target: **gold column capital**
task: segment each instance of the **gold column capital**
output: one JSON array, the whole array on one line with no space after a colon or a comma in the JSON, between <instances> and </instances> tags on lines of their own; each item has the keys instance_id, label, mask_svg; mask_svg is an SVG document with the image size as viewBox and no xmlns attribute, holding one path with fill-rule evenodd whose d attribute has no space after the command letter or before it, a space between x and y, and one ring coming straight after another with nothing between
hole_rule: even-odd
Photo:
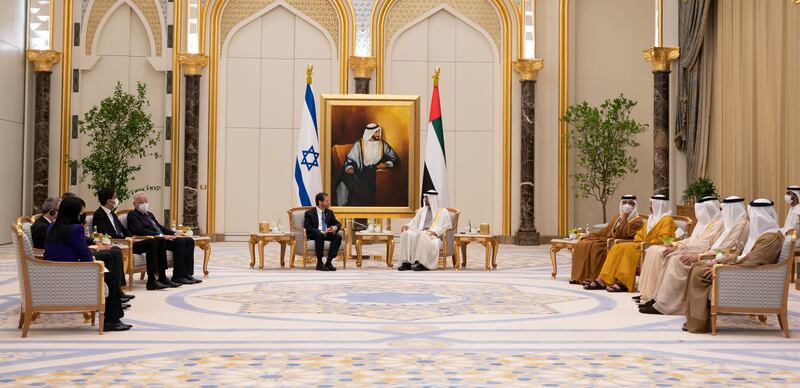
<instances>
[{"instance_id":1,"label":"gold column capital","mask_svg":"<svg viewBox=\"0 0 800 388\"><path fill-rule=\"evenodd\" d=\"M208 66L208 55L200 54L178 53L178 62L183 65L184 70L186 75L201 75L203 67Z\"/></svg>"},{"instance_id":2,"label":"gold column capital","mask_svg":"<svg viewBox=\"0 0 800 388\"><path fill-rule=\"evenodd\" d=\"M27 49L26 52L26 58L34 64L34 68L36 72L52 72L52 66L61 61L61 53L51 49L47 50Z\"/></svg>"},{"instance_id":3,"label":"gold column capital","mask_svg":"<svg viewBox=\"0 0 800 388\"><path fill-rule=\"evenodd\" d=\"M516 72L520 74L520 80L532 81L536 81L538 74L539 70L543 69L543 59L519 59L513 62L513 67Z\"/></svg>"},{"instance_id":4,"label":"gold column capital","mask_svg":"<svg viewBox=\"0 0 800 388\"><path fill-rule=\"evenodd\" d=\"M350 56L350 68L354 70L356 78L370 78L372 71L376 68L377 62L376 57L372 56L367 57L355 56Z\"/></svg>"},{"instance_id":5,"label":"gold column capital","mask_svg":"<svg viewBox=\"0 0 800 388\"><path fill-rule=\"evenodd\" d=\"M643 57L646 62L652 62L653 66L653 72L670 72L670 65L672 61L678 59L680 56L680 48L676 47L655 47L643 50Z\"/></svg>"}]
</instances>

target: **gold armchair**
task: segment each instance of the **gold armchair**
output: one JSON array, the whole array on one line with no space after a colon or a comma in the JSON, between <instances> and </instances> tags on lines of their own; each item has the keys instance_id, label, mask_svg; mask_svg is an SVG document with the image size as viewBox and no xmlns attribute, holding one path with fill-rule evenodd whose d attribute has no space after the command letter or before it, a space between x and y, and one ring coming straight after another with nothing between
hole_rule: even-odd
<instances>
[{"instance_id":1,"label":"gold armchair","mask_svg":"<svg viewBox=\"0 0 800 388\"><path fill-rule=\"evenodd\" d=\"M457 257L455 249L455 235L458 229L458 225L461 211L453 208L447 208L451 223L451 227L447 229L443 232L441 249L440 250L440 256L439 261L443 268L446 268L447 264L446 257L451 257L454 268L458 268L457 262Z\"/></svg>"},{"instance_id":2,"label":"gold armchair","mask_svg":"<svg viewBox=\"0 0 800 388\"><path fill-rule=\"evenodd\" d=\"M40 214L29 217L24 216L18 217L16 221L16 225L26 236L31 244L33 244L31 229L32 225L41 215ZM43 258L44 249L32 247L33 253L33 257L39 259Z\"/></svg>"}]
</instances>

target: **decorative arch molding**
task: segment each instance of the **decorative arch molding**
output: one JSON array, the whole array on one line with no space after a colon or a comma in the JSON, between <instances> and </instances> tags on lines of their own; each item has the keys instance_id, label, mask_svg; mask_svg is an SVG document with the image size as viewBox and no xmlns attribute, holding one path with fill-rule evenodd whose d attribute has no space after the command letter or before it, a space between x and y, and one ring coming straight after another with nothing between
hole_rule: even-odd
<instances>
[{"instance_id":1,"label":"decorative arch molding","mask_svg":"<svg viewBox=\"0 0 800 388\"><path fill-rule=\"evenodd\" d=\"M139 17L142 21L146 29L151 47L151 52L154 57L161 57L163 50L163 33L166 21L161 18L162 13L161 6L156 0L95 0L90 5L83 24L86 25L84 35L85 47L84 52L86 56L94 56L96 38L105 26L106 23L115 10L123 4L129 5Z\"/></svg>"}]
</instances>

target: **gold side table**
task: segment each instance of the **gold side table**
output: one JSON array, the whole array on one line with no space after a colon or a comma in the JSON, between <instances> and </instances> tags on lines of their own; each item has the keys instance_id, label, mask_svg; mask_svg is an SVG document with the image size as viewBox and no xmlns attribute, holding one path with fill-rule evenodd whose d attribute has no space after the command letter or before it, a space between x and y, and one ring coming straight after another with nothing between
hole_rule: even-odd
<instances>
[{"instance_id":1,"label":"gold side table","mask_svg":"<svg viewBox=\"0 0 800 388\"><path fill-rule=\"evenodd\" d=\"M203 272L205 277L207 277L209 273L208 268L209 260L210 262L211 250L210 237L205 236L199 237L192 236L195 242L195 246L202 250L204 254Z\"/></svg>"},{"instance_id":2,"label":"gold side table","mask_svg":"<svg viewBox=\"0 0 800 388\"><path fill-rule=\"evenodd\" d=\"M552 270L551 277L555 280L557 273L556 253L563 249L568 249L571 253L578 241L577 239L569 240L571 239L551 239L550 255Z\"/></svg>"},{"instance_id":3,"label":"gold side table","mask_svg":"<svg viewBox=\"0 0 800 388\"><path fill-rule=\"evenodd\" d=\"M360 269L362 265L362 247L365 241L367 244L378 243L384 243L386 246L386 263L389 270L393 267L392 259L394 251L395 242L394 241L394 235L390 232L373 233L365 232L356 232L355 235L356 260L357 268ZM346 259L344 262L344 266L346 269Z\"/></svg>"},{"instance_id":4,"label":"gold side table","mask_svg":"<svg viewBox=\"0 0 800 388\"><path fill-rule=\"evenodd\" d=\"M472 242L477 242L484 246L486 250L485 257L485 269L487 272L497 268L496 260L499 247L497 236L492 235L474 234L456 234L454 240L454 247L456 258L456 269L465 268L467 264L467 245Z\"/></svg>"},{"instance_id":5,"label":"gold side table","mask_svg":"<svg viewBox=\"0 0 800 388\"><path fill-rule=\"evenodd\" d=\"M286 246L289 245L290 249L290 257L294 257L295 251L295 242L294 235L290 233L252 233L248 242L250 254L250 268L253 269L255 265L255 246L258 245L259 253L259 269L263 271L265 265L264 252L264 248L268 243L273 242L279 243L281 247L280 260L281 269L285 267L285 254Z\"/></svg>"}]
</instances>

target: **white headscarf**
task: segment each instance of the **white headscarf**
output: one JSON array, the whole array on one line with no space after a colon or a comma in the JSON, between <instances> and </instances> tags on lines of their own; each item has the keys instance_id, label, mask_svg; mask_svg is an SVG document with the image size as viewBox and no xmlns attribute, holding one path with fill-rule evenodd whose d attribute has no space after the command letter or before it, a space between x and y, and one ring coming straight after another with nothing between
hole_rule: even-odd
<instances>
[{"instance_id":1,"label":"white headscarf","mask_svg":"<svg viewBox=\"0 0 800 388\"><path fill-rule=\"evenodd\" d=\"M757 239L762 235L766 233L770 233L779 231L779 227L777 221L777 216L773 202L767 199L756 199L750 203L748 207L749 223L749 233L748 238L740 257L744 256L751 251Z\"/></svg>"},{"instance_id":2,"label":"white headscarf","mask_svg":"<svg viewBox=\"0 0 800 388\"><path fill-rule=\"evenodd\" d=\"M796 222L798 216L800 216L800 204L799 204L789 208L783 226L784 226L784 230L788 231L788 229L796 228L798 225L790 225ZM800 185L792 185L787 187L787 191L794 193L800 199Z\"/></svg>"},{"instance_id":3,"label":"white headscarf","mask_svg":"<svg viewBox=\"0 0 800 388\"><path fill-rule=\"evenodd\" d=\"M705 230L709 224L721 218L720 203L716 197L709 196L703 198L694 205L695 213L698 222L689 238L695 238L701 235Z\"/></svg>"},{"instance_id":4,"label":"white headscarf","mask_svg":"<svg viewBox=\"0 0 800 388\"><path fill-rule=\"evenodd\" d=\"M632 200L634 202L633 209L629 215L627 220L632 220L638 216L638 203L636 195L627 194L622 196L619 203L619 215L622 216L623 212L624 201Z\"/></svg>"},{"instance_id":5,"label":"white headscarf","mask_svg":"<svg viewBox=\"0 0 800 388\"><path fill-rule=\"evenodd\" d=\"M380 160L382 156L381 152L380 141L373 141L372 136L377 132L382 132L382 128L374 123L369 123L366 127L362 136L363 153L362 158L364 165L367 166L377 164Z\"/></svg>"},{"instance_id":6,"label":"white headscarf","mask_svg":"<svg viewBox=\"0 0 800 388\"><path fill-rule=\"evenodd\" d=\"M429 206L432 216L436 215L438 211L440 206L438 198L438 192L434 190L428 190L422 195L428 198Z\"/></svg>"},{"instance_id":7,"label":"white headscarf","mask_svg":"<svg viewBox=\"0 0 800 388\"><path fill-rule=\"evenodd\" d=\"M724 223L724 231L711 247L711 249L719 248L722 243L727 239L735 225L741 220L747 217L747 210L744 204L744 199L736 196L731 196L723 199L721 216Z\"/></svg>"},{"instance_id":8,"label":"white headscarf","mask_svg":"<svg viewBox=\"0 0 800 388\"><path fill-rule=\"evenodd\" d=\"M651 202L653 210L651 215L649 216L647 226L646 232L649 233L654 226L659 222L661 218L672 214L671 205L668 199L665 195L659 194L651 196L650 202Z\"/></svg>"}]
</instances>

